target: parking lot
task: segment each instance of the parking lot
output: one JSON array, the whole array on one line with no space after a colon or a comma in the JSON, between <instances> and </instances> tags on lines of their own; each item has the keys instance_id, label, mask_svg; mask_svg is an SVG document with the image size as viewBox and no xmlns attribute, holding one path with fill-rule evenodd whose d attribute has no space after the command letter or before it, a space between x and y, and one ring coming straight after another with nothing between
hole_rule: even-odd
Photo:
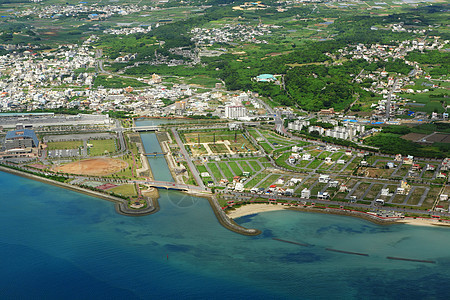
<instances>
[{"instance_id":1,"label":"parking lot","mask_svg":"<svg viewBox=\"0 0 450 300\"><path fill-rule=\"evenodd\" d=\"M69 157L78 157L80 154L80 150L78 149L68 149L64 150L49 150L48 153L48 157L50 158Z\"/></svg>"}]
</instances>

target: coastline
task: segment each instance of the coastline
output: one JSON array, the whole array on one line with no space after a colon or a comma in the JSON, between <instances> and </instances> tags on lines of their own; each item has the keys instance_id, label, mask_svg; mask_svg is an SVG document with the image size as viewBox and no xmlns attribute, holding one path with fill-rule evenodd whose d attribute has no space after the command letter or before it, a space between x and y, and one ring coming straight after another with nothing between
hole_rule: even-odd
<instances>
[{"instance_id":1,"label":"coastline","mask_svg":"<svg viewBox=\"0 0 450 300\"><path fill-rule=\"evenodd\" d=\"M401 218L383 218L367 213L357 211L326 208L327 209L320 209L312 207L293 207L281 205L265 204L261 204L257 203L244 205L225 212L220 206L217 200L213 195L207 195L197 194L194 196L206 198L208 200L215 215L220 224L231 231L244 235L253 236L258 235L262 232L258 229L246 228L233 221L234 219L249 215L272 211L288 210L318 213L341 215L349 216L367 220L380 225L384 225L401 224L419 226L437 226L450 227L450 221L442 221L438 219L428 218L413 217ZM135 210L128 207L128 200L120 198L107 194L56 181L10 168L0 165L0 171L49 184L91 196L115 203L115 208L117 213L127 216L143 216L152 214L158 212L160 208L157 199L145 197L147 205L144 209Z\"/></svg>"},{"instance_id":2,"label":"coastline","mask_svg":"<svg viewBox=\"0 0 450 300\"><path fill-rule=\"evenodd\" d=\"M0 172L4 172L55 186L70 190L112 202L115 204L116 213L127 216L146 216L158 212L160 208L159 203L157 199L147 197L145 198L147 205L144 209L135 210L128 207L128 200L127 200L110 195L68 184L56 181L10 168L0 165ZM209 202L214 213L217 219L221 225L230 230L237 233L251 236L258 235L262 232L257 229L248 229L241 226L228 217L221 208L217 200L213 196L198 194L194 196L206 198Z\"/></svg>"},{"instance_id":3,"label":"coastline","mask_svg":"<svg viewBox=\"0 0 450 300\"><path fill-rule=\"evenodd\" d=\"M77 192L115 203L115 208L117 213L128 216L140 216L152 214L159 211L159 204L157 200L149 198L146 199L147 207L144 209L138 210L134 210L128 207L128 200L112 196L113 195L105 194L100 192L82 188L80 187L56 181L43 177L13 169L0 165L0 171L3 172L19 176L44 183L63 188L69 190Z\"/></svg>"},{"instance_id":4,"label":"coastline","mask_svg":"<svg viewBox=\"0 0 450 300\"><path fill-rule=\"evenodd\" d=\"M362 212L348 210L330 209L323 209L299 207L289 207L281 205L265 204L247 204L231 210L227 211L227 215L230 219L234 219L254 214L272 211L288 210L295 211L330 214L350 216L370 221L376 224L383 225L401 224L419 226L427 226L431 227L436 226L450 227L450 221L441 221L437 219L429 218L422 218L418 217L414 218L410 217L402 218L381 218L377 216Z\"/></svg>"}]
</instances>

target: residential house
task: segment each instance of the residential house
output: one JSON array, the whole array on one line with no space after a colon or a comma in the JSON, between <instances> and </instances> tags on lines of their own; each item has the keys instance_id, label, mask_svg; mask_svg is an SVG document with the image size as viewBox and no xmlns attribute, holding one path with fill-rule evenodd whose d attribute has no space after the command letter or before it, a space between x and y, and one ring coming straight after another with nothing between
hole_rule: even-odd
<instances>
[{"instance_id":1,"label":"residential house","mask_svg":"<svg viewBox=\"0 0 450 300\"><path fill-rule=\"evenodd\" d=\"M413 161L414 157L409 155L408 156L403 158L403 163L406 164L412 165L413 163Z\"/></svg>"},{"instance_id":2,"label":"residential house","mask_svg":"<svg viewBox=\"0 0 450 300\"><path fill-rule=\"evenodd\" d=\"M299 178L291 178L288 183L289 186L293 186L301 182L303 180Z\"/></svg>"},{"instance_id":3,"label":"residential house","mask_svg":"<svg viewBox=\"0 0 450 300\"><path fill-rule=\"evenodd\" d=\"M285 190L284 195L288 196L292 196L294 194L294 190L290 188L289 188Z\"/></svg>"},{"instance_id":4,"label":"residential house","mask_svg":"<svg viewBox=\"0 0 450 300\"><path fill-rule=\"evenodd\" d=\"M331 181L329 181L329 187L333 188L338 187L339 183L339 181L335 180Z\"/></svg>"},{"instance_id":5,"label":"residential house","mask_svg":"<svg viewBox=\"0 0 450 300\"><path fill-rule=\"evenodd\" d=\"M344 184L340 186L339 190L340 194L341 192L344 193L349 191L349 187L348 189L347 185L344 185Z\"/></svg>"},{"instance_id":6,"label":"residential house","mask_svg":"<svg viewBox=\"0 0 450 300\"><path fill-rule=\"evenodd\" d=\"M304 153L302 157L302 160L306 160L307 161L311 160L311 154L307 153Z\"/></svg>"},{"instance_id":7,"label":"residential house","mask_svg":"<svg viewBox=\"0 0 450 300\"><path fill-rule=\"evenodd\" d=\"M317 197L319 199L325 200L330 198L328 197L330 197L328 192L318 192Z\"/></svg>"},{"instance_id":8,"label":"residential house","mask_svg":"<svg viewBox=\"0 0 450 300\"><path fill-rule=\"evenodd\" d=\"M328 175L320 175L318 181L319 179L319 183L328 183L330 179L330 176Z\"/></svg>"},{"instance_id":9,"label":"residential house","mask_svg":"<svg viewBox=\"0 0 450 300\"><path fill-rule=\"evenodd\" d=\"M421 169L420 165L418 164L413 164L412 168L410 168L414 171L417 171Z\"/></svg>"},{"instance_id":10,"label":"residential house","mask_svg":"<svg viewBox=\"0 0 450 300\"><path fill-rule=\"evenodd\" d=\"M381 194L379 195L384 196L389 196L389 188L385 188L381 190Z\"/></svg>"},{"instance_id":11,"label":"residential house","mask_svg":"<svg viewBox=\"0 0 450 300\"><path fill-rule=\"evenodd\" d=\"M306 188L304 188L301 192L301 198L309 199L311 194L310 190Z\"/></svg>"},{"instance_id":12,"label":"residential house","mask_svg":"<svg viewBox=\"0 0 450 300\"><path fill-rule=\"evenodd\" d=\"M235 191L242 192L243 192L244 188L244 184L239 182L238 181L235 185Z\"/></svg>"},{"instance_id":13,"label":"residential house","mask_svg":"<svg viewBox=\"0 0 450 300\"><path fill-rule=\"evenodd\" d=\"M435 171L435 167L436 168L434 165L428 164L426 166L426 171Z\"/></svg>"},{"instance_id":14,"label":"residential house","mask_svg":"<svg viewBox=\"0 0 450 300\"><path fill-rule=\"evenodd\" d=\"M386 164L386 168L391 169L395 168L397 166L392 162L387 162Z\"/></svg>"},{"instance_id":15,"label":"residential house","mask_svg":"<svg viewBox=\"0 0 450 300\"><path fill-rule=\"evenodd\" d=\"M285 182L283 178L279 178L276 182L277 185L283 185L284 183Z\"/></svg>"}]
</instances>

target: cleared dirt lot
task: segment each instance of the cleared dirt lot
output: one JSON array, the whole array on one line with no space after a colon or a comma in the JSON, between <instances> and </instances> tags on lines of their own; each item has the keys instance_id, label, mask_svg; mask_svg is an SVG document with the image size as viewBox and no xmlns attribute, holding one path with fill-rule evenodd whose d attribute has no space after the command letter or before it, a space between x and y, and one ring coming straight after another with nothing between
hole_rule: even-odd
<instances>
[{"instance_id":1,"label":"cleared dirt lot","mask_svg":"<svg viewBox=\"0 0 450 300\"><path fill-rule=\"evenodd\" d=\"M97 158L95 159L91 159L74 162L52 168L56 171L67 173L83 175L103 176L112 174L117 172L127 167L129 165L124 161L119 159L105 158Z\"/></svg>"}]
</instances>

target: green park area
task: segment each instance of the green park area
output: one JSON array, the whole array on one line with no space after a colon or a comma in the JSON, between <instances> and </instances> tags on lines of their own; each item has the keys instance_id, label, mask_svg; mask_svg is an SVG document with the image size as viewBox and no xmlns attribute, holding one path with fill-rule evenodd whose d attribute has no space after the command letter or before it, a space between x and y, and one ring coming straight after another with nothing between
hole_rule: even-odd
<instances>
[{"instance_id":1,"label":"green park area","mask_svg":"<svg viewBox=\"0 0 450 300\"><path fill-rule=\"evenodd\" d=\"M128 197L132 197L137 196L136 189L134 184L125 184L120 186L119 186L109 189L109 192L113 192L113 193Z\"/></svg>"},{"instance_id":2,"label":"green park area","mask_svg":"<svg viewBox=\"0 0 450 300\"><path fill-rule=\"evenodd\" d=\"M238 153L247 153L252 152L256 150L252 143L248 139L243 131L238 130L234 131L230 130L212 130L208 131L199 131L181 132L182 137L187 145L192 145L192 149L197 148L201 151L201 147L195 146L199 144L206 143L214 154L218 154L229 153L228 148L232 151Z\"/></svg>"},{"instance_id":3,"label":"green park area","mask_svg":"<svg viewBox=\"0 0 450 300\"><path fill-rule=\"evenodd\" d=\"M97 76L94 83L94 87L97 87L102 86L106 88L125 88L129 86L134 87L140 87L147 86L147 84L137 80L136 79L128 78L117 77L113 76L112 76L101 75Z\"/></svg>"},{"instance_id":4,"label":"green park area","mask_svg":"<svg viewBox=\"0 0 450 300\"><path fill-rule=\"evenodd\" d=\"M92 156L98 156L112 153L116 151L117 149L116 144L116 140L114 139L108 139L104 140L92 140L88 141L89 155Z\"/></svg>"}]
</instances>

